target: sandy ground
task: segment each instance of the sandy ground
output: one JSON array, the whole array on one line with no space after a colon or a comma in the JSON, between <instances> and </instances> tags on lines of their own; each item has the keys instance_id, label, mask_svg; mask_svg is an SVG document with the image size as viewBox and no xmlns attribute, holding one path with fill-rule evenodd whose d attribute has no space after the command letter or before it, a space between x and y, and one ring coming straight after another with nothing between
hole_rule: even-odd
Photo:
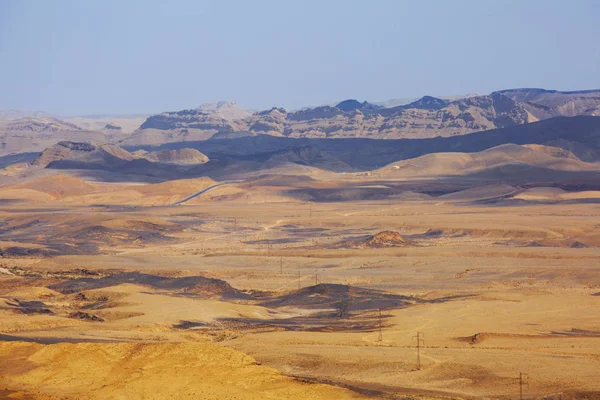
<instances>
[{"instance_id":1,"label":"sandy ground","mask_svg":"<svg viewBox=\"0 0 600 400\"><path fill-rule=\"evenodd\" d=\"M38 248L53 245L52 234L59 230L69 243L97 242L97 254L3 256L0 266L12 274L41 273L35 276L0 275L0 334L58 344L0 342L2 388L30 395L81 398L347 398L353 396L388 398L518 398L519 388L513 380L522 372L530 376L525 398L597 398L600 391L600 210L596 203L543 203L539 199L578 198L558 191L524 191L515 203L484 204L455 197L414 200L350 201L331 203L309 203L284 196L280 189L228 188L182 207L101 207L72 196L49 201L37 194L29 203L7 202L0 211L3 226L2 247ZM107 308L83 309L73 296L46 288L69 278L63 272L82 268L109 275L115 271L138 271L166 276L202 276L221 279L247 294L262 290L263 296L278 296L318 284L348 285L412 297L408 305L383 309L381 340L378 325L360 325L367 319L378 321L377 308L352 310L346 316L321 318L318 330L299 323L292 329L282 324L285 320L302 321L316 311L301 305L270 306L257 300L194 297L133 282L82 292L89 298L103 298ZM341 245L347 240L358 241L385 230L399 232L407 243L391 248L359 248ZM14 300L44 302L55 314L22 315L14 312ZM142 196L171 197L168 184L159 191L127 187ZM73 310L83 310L103 318L103 323L67 317ZM415 334L424 337L418 370ZM180 197L185 185L174 185ZM94 225L93 235L81 229ZM128 197L120 188L113 193Z\"/></svg>"}]
</instances>

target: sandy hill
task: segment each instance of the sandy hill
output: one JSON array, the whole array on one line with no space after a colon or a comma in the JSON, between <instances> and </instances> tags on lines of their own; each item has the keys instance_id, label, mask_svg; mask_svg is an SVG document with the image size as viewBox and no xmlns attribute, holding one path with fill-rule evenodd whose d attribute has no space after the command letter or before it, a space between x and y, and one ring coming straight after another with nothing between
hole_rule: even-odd
<instances>
[{"instance_id":1,"label":"sandy hill","mask_svg":"<svg viewBox=\"0 0 600 400\"><path fill-rule=\"evenodd\" d=\"M552 170L569 171L600 171L600 165L583 162L567 150L540 145L525 145L505 144L475 153L435 153L391 164L380 171L384 176L429 176L462 175L510 165L530 166Z\"/></svg>"},{"instance_id":2,"label":"sandy hill","mask_svg":"<svg viewBox=\"0 0 600 400\"><path fill-rule=\"evenodd\" d=\"M165 150L158 153L138 153L134 154L116 145L108 144L99 145L85 142L77 142L63 141L47 149L37 158L33 161L32 165L50 169L96 171L87 173L94 176L100 175L100 181L105 173L118 174L123 177L128 176L130 180L135 180L139 177L176 178L182 173L178 168L189 162L201 161L205 159L198 151L189 149L176 151ZM151 161L144 157L148 157L158 162ZM160 160L171 160L168 162L161 162ZM106 179L110 179L107 175Z\"/></svg>"},{"instance_id":3,"label":"sandy hill","mask_svg":"<svg viewBox=\"0 0 600 400\"><path fill-rule=\"evenodd\" d=\"M83 180L72 176L62 174L58 174L38 179L30 182L3 188L3 190L14 190L27 189L48 194L54 198L61 198L69 196L78 196L88 194L94 192L95 188L91 185Z\"/></svg>"},{"instance_id":4,"label":"sandy hill","mask_svg":"<svg viewBox=\"0 0 600 400\"><path fill-rule=\"evenodd\" d=\"M17 397L22 398L43 398L41 394L73 398L99 399L120 398L141 398L150 400L167 399L201 399L212 400L231 399L339 399L364 398L345 389L326 385L302 382L285 376L273 368L259 365L252 357L232 349L205 341L192 343L164 343L160 344L136 343L64 343L48 345L19 342L0 342L0 357L7 362L0 363L0 371L4 384L20 388L24 386L40 394L36 397Z\"/></svg>"},{"instance_id":5,"label":"sandy hill","mask_svg":"<svg viewBox=\"0 0 600 400\"><path fill-rule=\"evenodd\" d=\"M160 183L144 185L137 185L133 187L135 191L151 196L190 195L206 187L216 184L217 182L209 178L202 177L204 178L172 180Z\"/></svg>"},{"instance_id":6,"label":"sandy hill","mask_svg":"<svg viewBox=\"0 0 600 400\"><path fill-rule=\"evenodd\" d=\"M584 200L582 201L600 200L600 191L582 191L568 192L559 188L553 187L537 187L528 189L521 192L514 197L517 199L532 201L571 201Z\"/></svg>"},{"instance_id":7,"label":"sandy hill","mask_svg":"<svg viewBox=\"0 0 600 400\"><path fill-rule=\"evenodd\" d=\"M69 168L75 169L114 168L122 166L128 162L133 161L135 158L131 153L117 146L108 144L102 145L97 145L85 142L76 142L62 141L44 151L32 164L37 166L64 169Z\"/></svg>"}]
</instances>

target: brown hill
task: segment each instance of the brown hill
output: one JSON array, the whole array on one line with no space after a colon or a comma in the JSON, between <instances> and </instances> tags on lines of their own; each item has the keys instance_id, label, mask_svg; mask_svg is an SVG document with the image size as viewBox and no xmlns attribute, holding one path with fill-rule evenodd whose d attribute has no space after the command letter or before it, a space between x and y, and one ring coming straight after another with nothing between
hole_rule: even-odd
<instances>
[{"instance_id":1,"label":"brown hill","mask_svg":"<svg viewBox=\"0 0 600 400\"><path fill-rule=\"evenodd\" d=\"M127 151L115 145L96 145L84 142L75 142L63 141L43 151L41 155L31 163L32 165L55 168L79 168L90 169L104 167L117 167L135 159L133 155Z\"/></svg>"},{"instance_id":2,"label":"brown hill","mask_svg":"<svg viewBox=\"0 0 600 400\"><path fill-rule=\"evenodd\" d=\"M71 142L63 141L47 149L37 158L31 164L45 168L67 170L81 170L90 175L98 175L97 171L108 172L122 176L130 175L133 180L135 176L144 177L175 178L182 174L175 162L152 162L145 158L140 158L140 154L144 157L145 152L133 154L118 146L109 144L98 145L84 142ZM202 154L195 150L188 149L184 151L172 151L166 150L156 154L150 153L150 157L158 160L171 158L181 164L184 160L202 160Z\"/></svg>"},{"instance_id":3,"label":"brown hill","mask_svg":"<svg viewBox=\"0 0 600 400\"><path fill-rule=\"evenodd\" d=\"M69 196L76 196L88 194L94 192L94 187L81 179L67 175L61 174L53 175L29 182L13 186L3 188L3 190L29 189L48 194L55 198L61 198Z\"/></svg>"},{"instance_id":4,"label":"brown hill","mask_svg":"<svg viewBox=\"0 0 600 400\"><path fill-rule=\"evenodd\" d=\"M391 164L379 171L385 176L429 176L462 175L512 165L537 167L551 170L568 171L595 171L600 172L600 165L583 162L570 152L563 149L540 145L527 145L505 144L488 149L481 152L471 153L435 153Z\"/></svg>"},{"instance_id":5,"label":"brown hill","mask_svg":"<svg viewBox=\"0 0 600 400\"><path fill-rule=\"evenodd\" d=\"M335 399L355 399L366 398L347 389L310 382L306 382L283 375L275 369L260 365L254 358L235 350L205 341L190 343L60 343L47 345L19 342L0 342L0 357L4 362L0 364L0 373L3 377L2 395L6 387L29 388L33 395L9 394L7 398L35 399L44 400L49 399L45 394L66 398L100 400L120 398L124 396L149 400L170 399L186 400L199 399L211 400L224 399L244 399L251 400L274 399L310 399L314 400Z\"/></svg>"}]
</instances>

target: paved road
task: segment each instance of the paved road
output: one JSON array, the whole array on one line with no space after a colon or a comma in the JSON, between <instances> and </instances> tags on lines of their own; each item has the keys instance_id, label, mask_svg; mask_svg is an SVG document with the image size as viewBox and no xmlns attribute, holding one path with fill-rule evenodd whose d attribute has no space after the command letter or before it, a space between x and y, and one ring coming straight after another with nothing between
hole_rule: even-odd
<instances>
[{"instance_id":1,"label":"paved road","mask_svg":"<svg viewBox=\"0 0 600 400\"><path fill-rule=\"evenodd\" d=\"M229 181L224 181L207 187L181 200L171 204L173 206L182 204L196 197L200 196L200 195L220 186L244 182L241 180L227 180Z\"/></svg>"}]
</instances>

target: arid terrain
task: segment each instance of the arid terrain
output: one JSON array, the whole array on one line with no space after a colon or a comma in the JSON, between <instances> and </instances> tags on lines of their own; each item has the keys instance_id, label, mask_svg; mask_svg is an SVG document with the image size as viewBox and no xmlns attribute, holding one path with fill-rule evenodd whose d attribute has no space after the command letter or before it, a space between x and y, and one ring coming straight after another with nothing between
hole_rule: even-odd
<instances>
[{"instance_id":1,"label":"arid terrain","mask_svg":"<svg viewBox=\"0 0 600 400\"><path fill-rule=\"evenodd\" d=\"M0 122L4 148L0 158L0 399L362 399L517 399L521 390L527 399L600 399L600 128L595 91L561 92L520 89L449 101L427 97L394 110L355 101L290 113L276 109L252 114L229 102L150 117L137 129L97 128L109 118L62 120L43 115ZM459 126L456 131L405 125L392 126L383 119L414 116L453 122L442 114L465 106L465 113L494 116L484 125ZM345 117L360 113L380 124L374 140L366 138ZM334 121L342 127L327 136L316 132ZM283 132L266 129L279 112ZM386 125L394 137L411 137L384 141Z\"/></svg>"}]
</instances>

